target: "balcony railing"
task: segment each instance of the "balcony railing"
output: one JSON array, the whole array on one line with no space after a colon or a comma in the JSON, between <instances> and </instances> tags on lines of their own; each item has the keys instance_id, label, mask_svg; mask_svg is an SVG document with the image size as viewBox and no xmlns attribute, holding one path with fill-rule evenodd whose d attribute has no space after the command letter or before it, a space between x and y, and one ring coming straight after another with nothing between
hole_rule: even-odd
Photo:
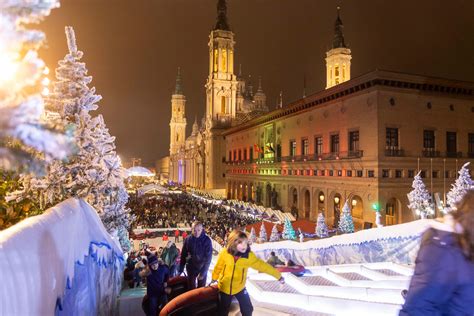
<instances>
[{"instance_id":1,"label":"balcony railing","mask_svg":"<svg viewBox=\"0 0 474 316\"><path fill-rule=\"evenodd\" d=\"M451 152L447 151L445 154L445 157L450 158L461 158L462 156L462 152Z\"/></svg>"},{"instance_id":2,"label":"balcony railing","mask_svg":"<svg viewBox=\"0 0 474 316\"><path fill-rule=\"evenodd\" d=\"M404 150L399 148L386 148L385 151L385 156L396 157L403 157L404 155Z\"/></svg>"},{"instance_id":3,"label":"balcony railing","mask_svg":"<svg viewBox=\"0 0 474 316\"><path fill-rule=\"evenodd\" d=\"M311 161L328 160L351 159L355 159L363 157L363 150L356 150L358 151L335 152L326 153L320 154L305 155L289 156L282 157L280 161L291 162L300 162Z\"/></svg>"},{"instance_id":4,"label":"balcony railing","mask_svg":"<svg viewBox=\"0 0 474 316\"><path fill-rule=\"evenodd\" d=\"M438 151L433 150L435 149L423 149L422 152L422 156L425 157L440 157L440 152Z\"/></svg>"}]
</instances>

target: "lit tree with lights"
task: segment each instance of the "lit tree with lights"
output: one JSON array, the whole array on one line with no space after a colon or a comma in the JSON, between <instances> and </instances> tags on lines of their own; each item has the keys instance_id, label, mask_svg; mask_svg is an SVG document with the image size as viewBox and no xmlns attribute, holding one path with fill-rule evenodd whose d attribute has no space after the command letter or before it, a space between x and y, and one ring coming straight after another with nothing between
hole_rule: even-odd
<instances>
[{"instance_id":1,"label":"lit tree with lights","mask_svg":"<svg viewBox=\"0 0 474 316\"><path fill-rule=\"evenodd\" d=\"M353 219L351 213L351 209L349 205L349 200L346 200L346 201L342 209L341 219L340 219L338 228L339 232L344 233L353 233L354 231L354 226Z\"/></svg>"},{"instance_id":2,"label":"lit tree with lights","mask_svg":"<svg viewBox=\"0 0 474 316\"><path fill-rule=\"evenodd\" d=\"M36 0L27 1L13 0L0 1L0 169L7 170L18 169L22 170L40 172L45 164L55 159L65 159L71 152L72 139L58 130L46 124L41 120L44 110L43 100L40 94L41 88L40 81L46 69L44 63L38 56L37 52L44 41L45 37L44 33L27 27L28 24L40 22L44 17L49 15L51 9L55 8L60 4L55 0L44 1Z\"/></svg>"},{"instance_id":3,"label":"lit tree with lights","mask_svg":"<svg viewBox=\"0 0 474 316\"><path fill-rule=\"evenodd\" d=\"M288 240L293 240L297 239L297 237L294 229L289 219L287 217L284 222L284 226L282 234L282 238Z\"/></svg>"},{"instance_id":4,"label":"lit tree with lights","mask_svg":"<svg viewBox=\"0 0 474 316\"><path fill-rule=\"evenodd\" d=\"M275 223L274 226L272 228L271 234L269 240L271 242L279 241L280 239L278 231L277 226Z\"/></svg>"},{"instance_id":5,"label":"lit tree with lights","mask_svg":"<svg viewBox=\"0 0 474 316\"><path fill-rule=\"evenodd\" d=\"M450 212L454 207L464 196L470 188L474 186L474 182L471 178L468 167L471 162L466 162L458 172L459 175L454 184L453 183L451 189L447 195L447 203L448 207L445 209Z\"/></svg>"},{"instance_id":6,"label":"lit tree with lights","mask_svg":"<svg viewBox=\"0 0 474 316\"><path fill-rule=\"evenodd\" d=\"M250 233L249 240L253 243L255 243L257 240L256 233L254 227L252 227Z\"/></svg>"},{"instance_id":7,"label":"lit tree with lights","mask_svg":"<svg viewBox=\"0 0 474 316\"><path fill-rule=\"evenodd\" d=\"M263 221L262 224L260 228L259 235L259 241L262 243L267 242L267 235L265 227Z\"/></svg>"},{"instance_id":8,"label":"lit tree with lights","mask_svg":"<svg viewBox=\"0 0 474 316\"><path fill-rule=\"evenodd\" d=\"M73 131L78 149L77 156L66 162L57 160L48 166L48 171L46 176L42 178L24 178L25 195L38 195L43 208L54 205L70 197L84 198L96 209L109 233L118 234L123 250L127 251L130 246L127 233L130 221L129 210L124 207L129 197L124 185L125 172L115 150L115 138L111 136L101 115L92 118L90 112L99 108L97 104L101 99L100 95L95 94L95 88L88 88L93 77L87 76L87 70L84 63L80 62L83 53L77 49L74 31L71 27L66 27L66 33L69 52L59 63L56 73L57 81L53 83L53 92L47 101L49 109L58 113L61 118L62 125Z\"/></svg>"},{"instance_id":9,"label":"lit tree with lights","mask_svg":"<svg viewBox=\"0 0 474 316\"><path fill-rule=\"evenodd\" d=\"M421 171L415 175L412 185L413 190L407 195L409 202L408 206L411 210L415 212L416 215L422 218L426 218L430 214L435 211L431 205L431 197L420 175Z\"/></svg>"},{"instance_id":10,"label":"lit tree with lights","mask_svg":"<svg viewBox=\"0 0 474 316\"><path fill-rule=\"evenodd\" d=\"M328 229L323 213L319 213L317 220L317 223L315 232L317 237L322 238L328 237Z\"/></svg>"}]
</instances>

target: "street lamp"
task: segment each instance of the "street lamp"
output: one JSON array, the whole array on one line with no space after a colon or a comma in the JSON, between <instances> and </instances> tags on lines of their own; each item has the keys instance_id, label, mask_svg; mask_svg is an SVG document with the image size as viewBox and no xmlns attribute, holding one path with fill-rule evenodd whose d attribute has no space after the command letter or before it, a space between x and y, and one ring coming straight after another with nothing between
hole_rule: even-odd
<instances>
[{"instance_id":1,"label":"street lamp","mask_svg":"<svg viewBox=\"0 0 474 316\"><path fill-rule=\"evenodd\" d=\"M337 196L333 198L335 199L334 200L335 204L338 204L340 200L338 196Z\"/></svg>"}]
</instances>

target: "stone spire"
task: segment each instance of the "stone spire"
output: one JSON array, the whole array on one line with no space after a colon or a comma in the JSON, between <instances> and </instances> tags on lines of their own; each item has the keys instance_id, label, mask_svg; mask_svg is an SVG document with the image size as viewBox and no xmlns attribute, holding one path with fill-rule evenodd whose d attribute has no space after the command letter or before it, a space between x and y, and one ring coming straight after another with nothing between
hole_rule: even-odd
<instances>
[{"instance_id":1,"label":"stone spire","mask_svg":"<svg viewBox=\"0 0 474 316\"><path fill-rule=\"evenodd\" d=\"M195 116L195 120L192 127L192 135L197 135L199 130L199 128L197 120L197 116Z\"/></svg>"},{"instance_id":2,"label":"stone spire","mask_svg":"<svg viewBox=\"0 0 474 316\"><path fill-rule=\"evenodd\" d=\"M176 80L175 90L174 94L177 95L183 95L182 84L180 69L180 67L178 67L178 70Z\"/></svg>"},{"instance_id":3,"label":"stone spire","mask_svg":"<svg viewBox=\"0 0 474 316\"><path fill-rule=\"evenodd\" d=\"M343 25L342 21L340 17L340 8L338 5L337 10L337 18L335 22L335 31L332 48L347 48L347 47L344 40L343 29Z\"/></svg>"},{"instance_id":4,"label":"stone spire","mask_svg":"<svg viewBox=\"0 0 474 316\"><path fill-rule=\"evenodd\" d=\"M257 93L263 93L262 84L262 79L263 78L259 77L259 85L257 91Z\"/></svg>"},{"instance_id":5,"label":"stone spire","mask_svg":"<svg viewBox=\"0 0 474 316\"><path fill-rule=\"evenodd\" d=\"M217 14L218 12L216 24L214 30L219 30L230 31L230 29L227 18L227 7L226 0L218 0L217 7Z\"/></svg>"}]
</instances>

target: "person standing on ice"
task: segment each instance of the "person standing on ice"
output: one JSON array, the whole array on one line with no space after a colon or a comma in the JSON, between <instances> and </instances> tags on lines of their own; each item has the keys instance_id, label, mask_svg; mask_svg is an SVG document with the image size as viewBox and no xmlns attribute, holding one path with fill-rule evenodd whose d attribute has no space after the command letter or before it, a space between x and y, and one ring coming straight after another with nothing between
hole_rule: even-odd
<instances>
[{"instance_id":1,"label":"person standing on ice","mask_svg":"<svg viewBox=\"0 0 474 316\"><path fill-rule=\"evenodd\" d=\"M451 315L474 315L474 189L470 189L456 206L456 210L445 216L443 222L435 222L423 235L420 248L415 263L415 269L406 297L405 302L399 314L400 316Z\"/></svg>"},{"instance_id":2,"label":"person standing on ice","mask_svg":"<svg viewBox=\"0 0 474 316\"><path fill-rule=\"evenodd\" d=\"M202 222L196 221L192 224L191 231L191 235L186 238L183 242L180 261L180 266L178 272L180 275L184 270L185 266L188 278L188 289L190 290L196 288L196 279L197 281L197 287L204 287L205 285L207 274L212 257L212 243L210 238L205 234Z\"/></svg>"},{"instance_id":3,"label":"person standing on ice","mask_svg":"<svg viewBox=\"0 0 474 316\"><path fill-rule=\"evenodd\" d=\"M251 316L253 311L253 307L249 296L245 286L248 268L250 267L264 273L266 273L274 277L282 283L284 283L284 279L279 271L274 268L269 264L260 259L250 250L248 237L246 233L238 230L234 230L229 235L228 241L225 248L220 252L216 264L212 273L212 282L218 282L219 296L218 316L227 316L233 296L235 296L239 302L240 310L242 316Z\"/></svg>"}]
</instances>

